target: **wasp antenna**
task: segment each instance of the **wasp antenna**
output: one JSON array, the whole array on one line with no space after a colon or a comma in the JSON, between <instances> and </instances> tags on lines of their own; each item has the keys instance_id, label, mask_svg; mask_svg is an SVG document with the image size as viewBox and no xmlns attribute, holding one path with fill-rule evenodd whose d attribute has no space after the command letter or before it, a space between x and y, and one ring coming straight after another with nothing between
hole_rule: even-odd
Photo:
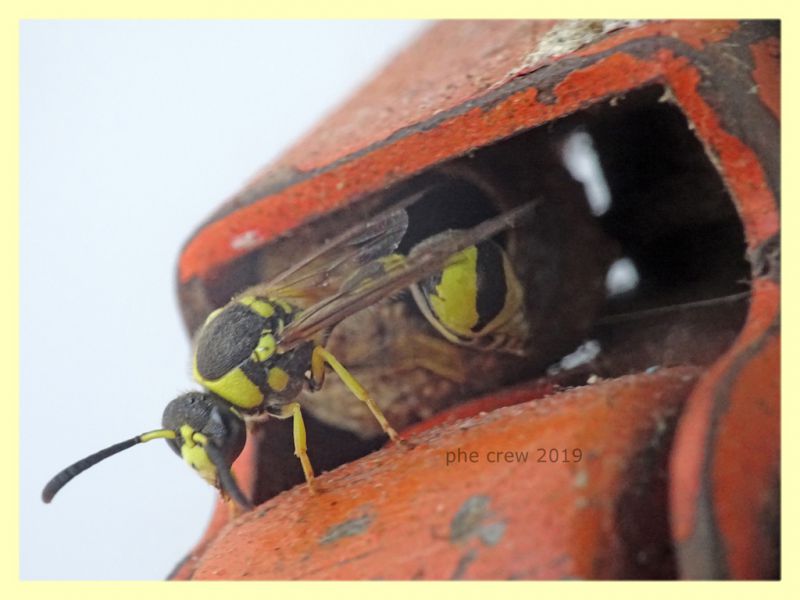
<instances>
[{"instance_id":1,"label":"wasp antenna","mask_svg":"<svg viewBox=\"0 0 800 600\"><path fill-rule=\"evenodd\" d=\"M103 460L135 445L157 439L167 438L174 439L177 434L171 430L155 430L112 445L76 462L60 472L49 481L42 491L42 500L46 503L50 503L59 490L76 476Z\"/></svg>"},{"instance_id":2,"label":"wasp antenna","mask_svg":"<svg viewBox=\"0 0 800 600\"><path fill-rule=\"evenodd\" d=\"M212 443L205 443L204 449L209 458L216 468L222 490L231 498L245 510L249 511L253 509L253 505L239 487L234 478L219 448Z\"/></svg>"}]
</instances>

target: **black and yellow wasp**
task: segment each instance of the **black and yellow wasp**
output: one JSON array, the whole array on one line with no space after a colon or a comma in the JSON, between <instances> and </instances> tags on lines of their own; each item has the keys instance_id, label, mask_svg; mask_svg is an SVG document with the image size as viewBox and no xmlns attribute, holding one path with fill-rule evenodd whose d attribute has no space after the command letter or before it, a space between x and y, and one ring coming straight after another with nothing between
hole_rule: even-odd
<instances>
[{"instance_id":1,"label":"black and yellow wasp","mask_svg":"<svg viewBox=\"0 0 800 600\"><path fill-rule=\"evenodd\" d=\"M79 461L57 474L45 487L41 497L48 503L70 479L106 458L142 442L162 439L206 480L246 510L252 505L235 481L230 467L245 446L247 423L268 417L293 418L294 447L309 485L313 484L314 472L306 451L306 433L298 397L303 387L318 391L323 383L326 367L330 367L357 398L365 403L386 434L395 442L400 439L368 392L325 347L330 332L340 321L408 287L426 319L449 341L473 347L520 353L526 336L522 290L506 253L492 238L527 219L534 211L536 200L486 220L470 229L443 231L417 244L405 256L395 251L409 224L406 208L421 198L423 191L393 205L374 218L350 228L270 281L247 289L209 315L196 336L193 361L193 376L205 390L184 393L166 405L161 428L115 444ZM497 293L497 280L502 282L502 293Z\"/></svg>"}]
</instances>

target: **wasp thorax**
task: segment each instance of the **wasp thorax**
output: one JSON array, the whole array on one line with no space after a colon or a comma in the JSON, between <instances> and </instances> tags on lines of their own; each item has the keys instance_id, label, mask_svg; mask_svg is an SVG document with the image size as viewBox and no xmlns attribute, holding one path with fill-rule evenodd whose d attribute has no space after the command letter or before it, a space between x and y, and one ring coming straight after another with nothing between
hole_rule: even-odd
<instances>
[{"instance_id":1,"label":"wasp thorax","mask_svg":"<svg viewBox=\"0 0 800 600\"><path fill-rule=\"evenodd\" d=\"M260 351L261 359L266 359L275 346L274 332L280 325L280 316L275 314L271 304L262 303L272 308L269 315L253 309L253 304L247 305L240 302L233 302L211 317L202 328L197 339L196 352L196 365L198 373L206 380L218 380L250 359L252 354Z\"/></svg>"},{"instance_id":2,"label":"wasp thorax","mask_svg":"<svg viewBox=\"0 0 800 600\"><path fill-rule=\"evenodd\" d=\"M242 296L210 315L197 337L194 364L194 377L203 387L241 409L252 410L275 398L287 399L296 396L303 384L302 374L308 369L308 359L298 367L295 350L283 354L279 349L280 335L295 315L295 307L280 299L257 296Z\"/></svg>"}]
</instances>

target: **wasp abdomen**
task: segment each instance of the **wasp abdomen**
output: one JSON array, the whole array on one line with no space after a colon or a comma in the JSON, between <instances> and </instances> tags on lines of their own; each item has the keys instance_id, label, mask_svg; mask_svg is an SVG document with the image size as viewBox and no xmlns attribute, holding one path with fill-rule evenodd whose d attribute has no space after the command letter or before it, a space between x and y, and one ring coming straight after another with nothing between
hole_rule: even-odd
<instances>
[{"instance_id":1,"label":"wasp abdomen","mask_svg":"<svg viewBox=\"0 0 800 600\"><path fill-rule=\"evenodd\" d=\"M455 255L440 273L423 280L412 287L412 293L420 309L431 324L446 338L459 344L486 349L505 350L516 353L529 333L524 315L522 287L504 250L490 239L473 246L469 247Z\"/></svg>"}]
</instances>

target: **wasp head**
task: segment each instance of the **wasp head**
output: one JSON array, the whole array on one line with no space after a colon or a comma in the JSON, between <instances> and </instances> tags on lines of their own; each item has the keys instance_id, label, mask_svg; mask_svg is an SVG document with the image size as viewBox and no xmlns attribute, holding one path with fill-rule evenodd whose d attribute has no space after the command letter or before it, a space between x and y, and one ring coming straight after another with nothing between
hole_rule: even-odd
<instances>
[{"instance_id":1,"label":"wasp head","mask_svg":"<svg viewBox=\"0 0 800 600\"><path fill-rule=\"evenodd\" d=\"M246 441L246 427L243 419L233 407L212 393L192 391L181 395L168 404L163 414L162 425L165 430L172 430L177 434L174 438L166 440L172 449L178 454L207 481L245 507L250 504L236 485L230 472L231 466L243 449Z\"/></svg>"}]
</instances>

